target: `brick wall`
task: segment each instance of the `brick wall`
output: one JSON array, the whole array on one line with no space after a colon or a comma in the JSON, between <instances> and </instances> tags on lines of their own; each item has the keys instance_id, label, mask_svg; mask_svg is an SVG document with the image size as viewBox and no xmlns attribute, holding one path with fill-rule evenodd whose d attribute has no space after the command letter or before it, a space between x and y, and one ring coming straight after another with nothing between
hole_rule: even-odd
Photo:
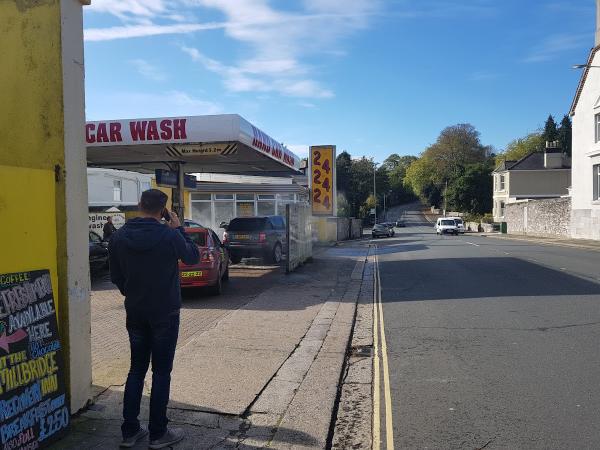
<instances>
[{"instance_id":1,"label":"brick wall","mask_svg":"<svg viewBox=\"0 0 600 450\"><path fill-rule=\"evenodd\" d=\"M505 211L505 220L507 223L507 229L509 234L522 234L542 236L547 236L570 237L571 203L571 198L557 198L559 199L529 200L524 202L507 204Z\"/></svg>"}]
</instances>

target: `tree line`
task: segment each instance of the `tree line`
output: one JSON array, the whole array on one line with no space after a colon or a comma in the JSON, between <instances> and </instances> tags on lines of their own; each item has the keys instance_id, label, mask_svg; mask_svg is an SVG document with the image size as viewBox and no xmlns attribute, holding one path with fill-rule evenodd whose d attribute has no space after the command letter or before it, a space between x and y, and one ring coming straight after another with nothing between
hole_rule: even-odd
<instances>
[{"instance_id":1,"label":"tree line","mask_svg":"<svg viewBox=\"0 0 600 450\"><path fill-rule=\"evenodd\" d=\"M346 150L337 156L338 214L344 216L366 218L374 206L381 210L385 201L388 207L421 199L424 204L479 216L491 213L493 204L493 190L492 171L504 160L518 160L533 152L544 150L546 141L559 141L561 147L568 156L571 152L571 122L569 116L564 116L559 126L550 114L543 129L511 141L504 151L498 152L492 147L481 142L479 133L473 125L467 123L450 126L442 130L436 141L428 147L417 157L392 154L379 166L371 159L365 157L353 158ZM373 179L375 175L377 198L373 197Z\"/></svg>"}]
</instances>

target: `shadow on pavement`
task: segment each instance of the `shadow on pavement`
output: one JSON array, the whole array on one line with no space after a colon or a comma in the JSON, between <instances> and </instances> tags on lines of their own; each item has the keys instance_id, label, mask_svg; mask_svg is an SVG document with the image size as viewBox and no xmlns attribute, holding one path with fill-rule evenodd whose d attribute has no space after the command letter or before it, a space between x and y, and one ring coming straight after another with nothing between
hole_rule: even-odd
<instances>
[{"instance_id":1,"label":"shadow on pavement","mask_svg":"<svg viewBox=\"0 0 600 450\"><path fill-rule=\"evenodd\" d=\"M491 258L476 258L415 259L408 261L385 261L380 263L384 302L399 302L410 301L515 297L600 295L600 285L596 283L569 274L516 258L505 257Z\"/></svg>"},{"instance_id":2,"label":"shadow on pavement","mask_svg":"<svg viewBox=\"0 0 600 450\"><path fill-rule=\"evenodd\" d=\"M251 424L252 416L248 419L237 416L219 414L218 412L208 412L200 406L170 401L168 408L169 426L185 429L186 439L171 447L180 450L196 450L214 448L235 448L242 443L245 449L265 448L271 441L271 446L296 444L315 448L319 443L315 437L299 430L288 428L279 428L275 430L271 427ZM54 450L78 450L86 448L103 449L118 448L121 438L122 390L111 389L94 404L89 409L73 417L70 432L67 436L48 448ZM147 427L149 396L143 395L141 405L140 422ZM148 449L148 438L145 438L131 448L138 449ZM253 442L243 441L251 438Z\"/></svg>"}]
</instances>

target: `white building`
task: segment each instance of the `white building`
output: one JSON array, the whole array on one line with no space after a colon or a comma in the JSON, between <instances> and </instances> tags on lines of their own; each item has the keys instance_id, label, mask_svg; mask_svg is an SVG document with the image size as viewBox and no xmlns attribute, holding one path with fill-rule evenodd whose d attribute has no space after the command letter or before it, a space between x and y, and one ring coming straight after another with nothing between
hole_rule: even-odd
<instances>
[{"instance_id":1,"label":"white building","mask_svg":"<svg viewBox=\"0 0 600 450\"><path fill-rule=\"evenodd\" d=\"M307 176L299 176L295 178L201 173L196 173L197 182L196 189L185 190L186 218L216 230L222 222L229 222L233 217L264 215L285 215L285 204L308 201ZM93 214L103 212L112 207L117 207L121 212L136 211L142 191L152 188L154 175L111 169L88 168L88 194L91 225Z\"/></svg>"},{"instance_id":2,"label":"white building","mask_svg":"<svg viewBox=\"0 0 600 450\"><path fill-rule=\"evenodd\" d=\"M542 152L533 152L517 161L504 161L493 171L493 216L495 222L505 222L505 205L525 200L547 199L568 196L568 190L571 185L571 161L563 153L561 149L551 146L557 143L547 143L546 151Z\"/></svg>"},{"instance_id":3,"label":"white building","mask_svg":"<svg viewBox=\"0 0 600 450\"><path fill-rule=\"evenodd\" d=\"M597 26L595 46L591 51L580 81L570 112L573 123L572 154L572 187L571 194L572 200L571 231L573 238L600 239L600 67L600 0L597 0Z\"/></svg>"},{"instance_id":4,"label":"white building","mask_svg":"<svg viewBox=\"0 0 600 450\"><path fill-rule=\"evenodd\" d=\"M88 182L88 204L91 211L96 211L105 210L111 207L116 207L122 210L137 208L140 196L143 191L151 188L153 175L126 171L100 168L87 168Z\"/></svg>"}]
</instances>

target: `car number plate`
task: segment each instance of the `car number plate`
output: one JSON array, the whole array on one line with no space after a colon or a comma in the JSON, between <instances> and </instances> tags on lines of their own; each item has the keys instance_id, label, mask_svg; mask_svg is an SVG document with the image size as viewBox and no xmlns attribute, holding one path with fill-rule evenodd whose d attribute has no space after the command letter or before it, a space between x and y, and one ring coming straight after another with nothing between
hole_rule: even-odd
<instances>
[{"instance_id":1,"label":"car number plate","mask_svg":"<svg viewBox=\"0 0 600 450\"><path fill-rule=\"evenodd\" d=\"M202 271L188 271L186 272L182 272L181 274L182 278L201 277L202 275Z\"/></svg>"},{"instance_id":2,"label":"car number plate","mask_svg":"<svg viewBox=\"0 0 600 450\"><path fill-rule=\"evenodd\" d=\"M246 234L238 234L237 233L236 238L242 240L246 240L250 239L250 236Z\"/></svg>"}]
</instances>

